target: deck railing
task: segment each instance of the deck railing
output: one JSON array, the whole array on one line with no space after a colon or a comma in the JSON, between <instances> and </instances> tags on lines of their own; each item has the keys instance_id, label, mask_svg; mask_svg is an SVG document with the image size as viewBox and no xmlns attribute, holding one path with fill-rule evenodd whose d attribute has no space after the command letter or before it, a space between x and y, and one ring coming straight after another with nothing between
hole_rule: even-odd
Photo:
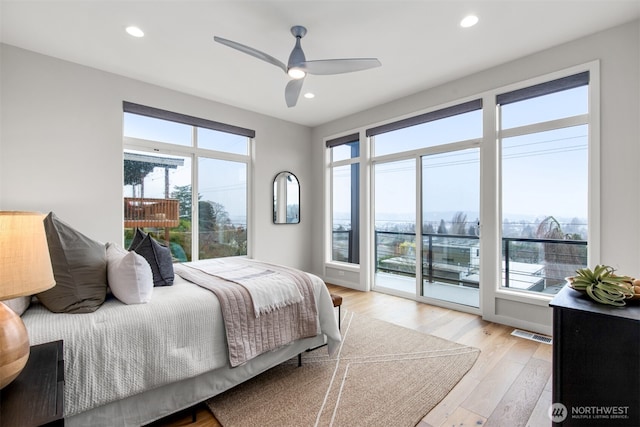
<instances>
[{"instance_id":1,"label":"deck railing","mask_svg":"<svg viewBox=\"0 0 640 427\"><path fill-rule=\"evenodd\" d=\"M124 228L146 227L165 228L177 227L179 224L179 200L175 199L135 198L124 197Z\"/></svg>"},{"instance_id":2,"label":"deck railing","mask_svg":"<svg viewBox=\"0 0 640 427\"><path fill-rule=\"evenodd\" d=\"M570 240L503 237L502 264L502 286L535 291L541 291L551 286L563 285L566 277L572 275L576 269L587 266L587 241L579 240ZM479 287L479 237L471 235L450 235L431 233L423 233L422 238L422 275L424 280L431 282L435 281L471 287ZM403 232L375 231L375 260L376 270L415 277L416 256L415 251L415 233ZM334 230L333 259L351 263L347 247L350 235L350 230Z\"/></svg>"}]
</instances>

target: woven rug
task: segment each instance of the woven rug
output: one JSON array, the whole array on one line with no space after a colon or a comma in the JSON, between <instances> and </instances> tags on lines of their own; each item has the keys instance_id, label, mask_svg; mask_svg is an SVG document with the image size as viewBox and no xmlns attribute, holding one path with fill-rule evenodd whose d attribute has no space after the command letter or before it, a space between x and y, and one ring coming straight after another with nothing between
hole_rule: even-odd
<instances>
[{"instance_id":1,"label":"woven rug","mask_svg":"<svg viewBox=\"0 0 640 427\"><path fill-rule=\"evenodd\" d=\"M208 401L207 405L223 427L268 426L278 427L329 426L406 426L413 427L444 398L474 364L479 354L479 350L382 321L348 312L344 317L342 324L343 341L340 349L330 358L325 347L303 353L301 367L297 367L297 358L292 359Z\"/></svg>"}]
</instances>

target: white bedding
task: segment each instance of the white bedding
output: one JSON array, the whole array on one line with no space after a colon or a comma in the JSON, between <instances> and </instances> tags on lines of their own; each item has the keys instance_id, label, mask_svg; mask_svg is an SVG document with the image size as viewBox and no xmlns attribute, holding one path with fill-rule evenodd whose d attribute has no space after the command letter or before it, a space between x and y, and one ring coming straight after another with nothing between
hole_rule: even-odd
<instances>
[{"instance_id":1,"label":"white bedding","mask_svg":"<svg viewBox=\"0 0 640 427\"><path fill-rule=\"evenodd\" d=\"M228 366L228 356L221 310L217 299L213 293L176 276L174 286L156 287L149 303L138 305L126 305L113 298L107 300L103 306L94 313L82 314L56 314L35 303L23 316L32 345L60 339L64 340L65 374L65 418L98 407L204 374ZM313 280L319 319L319 327L332 348L341 340L328 290L319 278L310 274Z\"/></svg>"}]
</instances>

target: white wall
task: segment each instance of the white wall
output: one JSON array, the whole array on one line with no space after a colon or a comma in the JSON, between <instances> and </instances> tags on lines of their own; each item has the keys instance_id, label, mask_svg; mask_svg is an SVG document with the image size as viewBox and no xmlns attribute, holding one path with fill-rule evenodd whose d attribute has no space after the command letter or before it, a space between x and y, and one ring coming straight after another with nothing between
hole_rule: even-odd
<instances>
[{"instance_id":1,"label":"white wall","mask_svg":"<svg viewBox=\"0 0 640 427\"><path fill-rule=\"evenodd\" d=\"M600 229L601 233L600 262L614 266L626 274L640 276L640 47L640 21L636 21L531 55L357 114L314 128L312 132L312 156L318 160L313 164L316 192L321 193L324 174L322 161L324 150L323 138L348 133L365 128L371 125L478 94L483 92L600 59L601 69L601 180ZM491 306L484 309L487 318L543 331L550 330L551 314L547 307L525 306L517 301L505 300L500 301L496 299ZM325 262L321 246L313 246L313 271L323 275ZM311 236L314 241L323 241L322 218L317 219ZM370 286L362 270L360 279L354 279L362 290ZM527 313L528 319L521 319L510 313ZM321 199L315 210L323 215ZM341 283L334 276L330 282Z\"/></svg>"},{"instance_id":2,"label":"white wall","mask_svg":"<svg viewBox=\"0 0 640 427\"><path fill-rule=\"evenodd\" d=\"M249 230L253 237L252 257L306 269L310 268L309 238L311 223L309 216L312 195L309 191L311 180L310 130L305 127L199 98L6 45L1 45L1 81L0 204L1 210L32 210L44 212L54 211L62 219L96 240L122 242L122 104L124 100L256 130L254 172L253 217ZM300 225L272 225L272 180L280 170L289 170L297 175L302 185L302 220Z\"/></svg>"}]
</instances>

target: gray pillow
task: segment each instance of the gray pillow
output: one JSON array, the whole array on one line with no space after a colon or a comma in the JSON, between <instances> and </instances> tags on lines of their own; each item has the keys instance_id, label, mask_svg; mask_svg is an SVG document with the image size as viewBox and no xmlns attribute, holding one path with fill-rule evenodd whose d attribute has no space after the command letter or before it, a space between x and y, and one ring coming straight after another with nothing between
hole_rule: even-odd
<instances>
[{"instance_id":1,"label":"gray pillow","mask_svg":"<svg viewBox=\"0 0 640 427\"><path fill-rule=\"evenodd\" d=\"M133 250L146 259L150 266L153 274L153 280L154 286L172 286L174 279L173 261L170 249L162 245L155 240L147 233L137 246ZM138 235L137 230L135 240Z\"/></svg>"},{"instance_id":2,"label":"gray pillow","mask_svg":"<svg viewBox=\"0 0 640 427\"><path fill-rule=\"evenodd\" d=\"M105 245L89 238L60 220L51 212L44 220L45 229L56 285L52 288L36 295L46 308L53 312L76 313L83 313L92 312L101 306L105 299L107 290L107 262Z\"/></svg>"}]
</instances>

